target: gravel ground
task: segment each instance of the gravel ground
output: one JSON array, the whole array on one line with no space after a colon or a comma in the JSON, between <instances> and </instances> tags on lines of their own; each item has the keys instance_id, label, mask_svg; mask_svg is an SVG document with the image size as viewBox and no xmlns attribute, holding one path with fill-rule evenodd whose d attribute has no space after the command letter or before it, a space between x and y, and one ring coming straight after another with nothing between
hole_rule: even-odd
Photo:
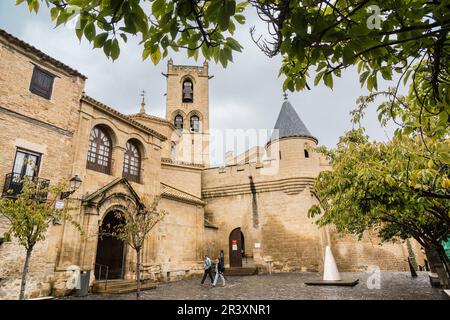
<instances>
[{"instance_id":1,"label":"gravel ground","mask_svg":"<svg viewBox=\"0 0 450 320\"><path fill-rule=\"evenodd\" d=\"M408 272L381 272L379 276L379 281L372 275L368 273L340 273L344 279L359 279L359 283L353 287L317 286L308 286L303 283L307 281L320 279L320 273L281 273L269 275L227 277L226 287L222 287L219 279L218 287L212 288L207 280L204 285L200 285L200 277L187 280L158 284L156 289L142 292L141 299L154 300L208 300L212 299L223 300L239 299L248 300L275 300L279 299L292 300L334 300L338 299L349 300L359 299L364 300L381 300L385 299L394 300L412 299L417 300L444 300L449 298L441 289L431 288L427 273L419 272L417 278L412 278ZM135 299L135 293L116 295L100 295L92 294L84 298L68 297L64 299L122 300Z\"/></svg>"}]
</instances>

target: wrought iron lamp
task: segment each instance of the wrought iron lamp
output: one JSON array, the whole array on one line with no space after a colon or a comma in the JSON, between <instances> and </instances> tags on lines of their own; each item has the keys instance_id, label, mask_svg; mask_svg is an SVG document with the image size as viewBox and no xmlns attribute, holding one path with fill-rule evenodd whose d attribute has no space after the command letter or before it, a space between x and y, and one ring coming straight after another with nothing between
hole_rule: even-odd
<instances>
[{"instance_id":1,"label":"wrought iron lamp","mask_svg":"<svg viewBox=\"0 0 450 320\"><path fill-rule=\"evenodd\" d=\"M76 175L69 180L70 186L70 190L61 193L60 198L61 200L67 198L77 190L80 186L82 182L82 181L78 175Z\"/></svg>"}]
</instances>

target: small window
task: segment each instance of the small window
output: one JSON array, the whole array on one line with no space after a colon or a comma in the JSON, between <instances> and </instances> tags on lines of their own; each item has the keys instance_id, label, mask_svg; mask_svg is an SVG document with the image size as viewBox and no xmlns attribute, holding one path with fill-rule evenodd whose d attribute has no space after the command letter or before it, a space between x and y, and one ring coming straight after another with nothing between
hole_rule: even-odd
<instances>
[{"instance_id":1,"label":"small window","mask_svg":"<svg viewBox=\"0 0 450 320\"><path fill-rule=\"evenodd\" d=\"M191 132L199 132L200 123L199 118L197 115L192 115L190 119L190 128Z\"/></svg>"},{"instance_id":2,"label":"small window","mask_svg":"<svg viewBox=\"0 0 450 320\"><path fill-rule=\"evenodd\" d=\"M305 158L309 158L309 153L305 148L304 150L304 154Z\"/></svg>"},{"instance_id":3,"label":"small window","mask_svg":"<svg viewBox=\"0 0 450 320\"><path fill-rule=\"evenodd\" d=\"M32 178L37 177L39 170L40 158L40 154L35 153L24 150L18 149L16 152L13 169L13 174L19 180L26 176Z\"/></svg>"},{"instance_id":4,"label":"small window","mask_svg":"<svg viewBox=\"0 0 450 320\"><path fill-rule=\"evenodd\" d=\"M183 117L180 115L176 115L174 121L174 125L177 130L182 130L183 128Z\"/></svg>"},{"instance_id":5,"label":"small window","mask_svg":"<svg viewBox=\"0 0 450 320\"><path fill-rule=\"evenodd\" d=\"M281 151L279 151L279 158L281 161Z\"/></svg>"},{"instance_id":6,"label":"small window","mask_svg":"<svg viewBox=\"0 0 450 320\"><path fill-rule=\"evenodd\" d=\"M47 99L51 99L53 84L55 76L44 70L36 66L35 65L30 86L30 91L35 94Z\"/></svg>"},{"instance_id":7,"label":"small window","mask_svg":"<svg viewBox=\"0 0 450 320\"><path fill-rule=\"evenodd\" d=\"M5 183L3 187L3 191L2 195L15 197L19 195L22 191L23 187L23 180L26 178L38 183L38 187L47 188L49 181L45 179L37 180L39 169L40 164L41 154L36 153L21 149L17 149L13 165L12 172L7 174L6 175ZM42 195L42 200L45 201L47 197L47 193L42 193L37 196L41 197Z\"/></svg>"},{"instance_id":8,"label":"small window","mask_svg":"<svg viewBox=\"0 0 450 320\"><path fill-rule=\"evenodd\" d=\"M186 80L183 82L182 97L182 101L190 103L193 102L193 85L191 80Z\"/></svg>"}]
</instances>

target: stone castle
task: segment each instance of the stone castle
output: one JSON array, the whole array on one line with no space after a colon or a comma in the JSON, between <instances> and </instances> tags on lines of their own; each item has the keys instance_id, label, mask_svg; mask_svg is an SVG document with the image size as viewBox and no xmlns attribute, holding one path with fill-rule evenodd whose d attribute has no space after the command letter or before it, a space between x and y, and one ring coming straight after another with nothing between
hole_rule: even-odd
<instances>
[{"instance_id":1,"label":"stone castle","mask_svg":"<svg viewBox=\"0 0 450 320\"><path fill-rule=\"evenodd\" d=\"M87 234L83 237L68 222L51 225L45 240L38 244L32 255L27 290L27 297L46 296L52 290L61 295L67 293L66 284L70 265L91 271L92 281L102 280L107 265L110 279L133 279L135 272L135 252L114 237L98 237L101 227L117 223L116 213L129 209L123 203L124 198L140 204L144 197L160 197L159 207L170 213L150 232L142 254L143 278L158 281L172 281L202 272L202 260L206 253L215 259L222 251L227 268L256 268L265 273L267 262L272 260L274 271L322 271L325 246L331 245L340 271L364 271L373 264L384 270L407 270L408 249L404 243L380 245L377 238L369 233L360 241L351 236L339 236L333 228L319 228L307 215L308 209L318 201L312 189L315 177L323 170L331 169L326 159L313 150L318 141L309 131L288 100L283 101L274 132L265 146L256 147L238 156L227 154L226 166L209 167L209 75L207 62L200 66L176 65L169 59L165 75L167 82L166 117L162 118L147 114L143 100L139 113L126 115L84 94L86 76L4 31L0 32L0 185L4 196L12 196L5 191L13 189L13 195L20 192L20 177L30 176L43 183L51 184L76 178L81 180L80 187L69 197L79 205L71 214ZM3 242L3 234L8 228L6 221L0 217L0 299L17 298L25 252L15 241Z\"/></svg>"}]
</instances>

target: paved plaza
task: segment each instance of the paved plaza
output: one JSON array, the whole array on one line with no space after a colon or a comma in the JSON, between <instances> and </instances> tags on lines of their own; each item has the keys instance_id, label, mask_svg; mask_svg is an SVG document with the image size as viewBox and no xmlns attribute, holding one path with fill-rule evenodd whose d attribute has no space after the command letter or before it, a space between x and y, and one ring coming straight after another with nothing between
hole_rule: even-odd
<instances>
[{"instance_id":1,"label":"paved plaza","mask_svg":"<svg viewBox=\"0 0 450 320\"><path fill-rule=\"evenodd\" d=\"M341 273L343 279L358 278L360 282L354 287L314 286L308 286L303 283L307 281L320 279L320 273L286 273L267 275L227 277L226 287L222 287L220 283L213 289L207 280L204 285L200 285L200 277L168 283L159 283L156 289L142 292L142 299L155 300L183 300L187 299L200 300L216 299L221 300L235 299L252 300L284 299L289 300L293 299L298 300L308 299L321 300L335 300L339 299L352 300L356 299L367 300L393 299L398 300L408 299L427 300L444 300L449 298L442 290L430 287L427 272L419 272L417 278L412 278L409 272L381 272L378 280L374 274L364 273ZM135 299L135 293L118 295L92 295L82 298L68 297L68 299L100 299L104 300L115 299Z\"/></svg>"}]
</instances>

